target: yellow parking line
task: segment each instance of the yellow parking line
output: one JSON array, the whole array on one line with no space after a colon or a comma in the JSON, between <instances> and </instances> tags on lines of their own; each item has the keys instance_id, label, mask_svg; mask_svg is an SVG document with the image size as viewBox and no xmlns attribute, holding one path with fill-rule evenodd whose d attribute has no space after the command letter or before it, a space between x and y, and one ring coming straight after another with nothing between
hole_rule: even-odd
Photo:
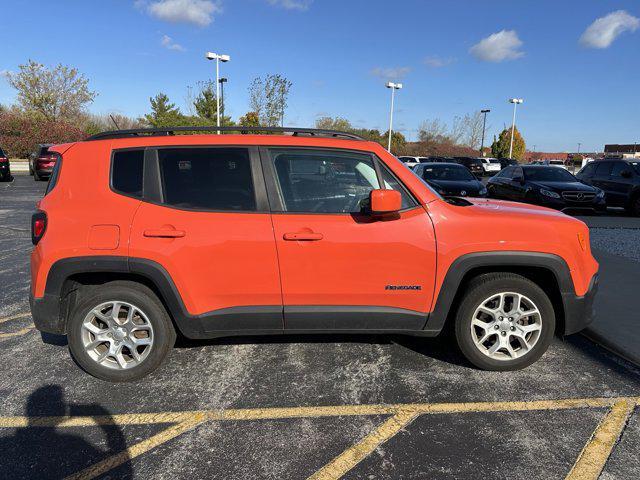
<instances>
[{"instance_id":1,"label":"yellow parking line","mask_svg":"<svg viewBox=\"0 0 640 480\"><path fill-rule=\"evenodd\" d=\"M103 474L112 469L117 467L150 450L186 432L195 428L207 420L203 415L195 415L192 419L173 425L157 434L95 464L73 475L67 477L67 480L86 480L95 478Z\"/></svg>"},{"instance_id":2,"label":"yellow parking line","mask_svg":"<svg viewBox=\"0 0 640 480\"><path fill-rule=\"evenodd\" d=\"M0 324L3 323L13 320L21 318L23 318L31 316L31 312L22 312L8 317L0 318Z\"/></svg>"},{"instance_id":3,"label":"yellow parking line","mask_svg":"<svg viewBox=\"0 0 640 480\"><path fill-rule=\"evenodd\" d=\"M614 404L610 410L603 418L582 451L573 467L566 478L568 480L597 480L599 477L618 439L621 435L628 420L637 404L627 400L620 400Z\"/></svg>"},{"instance_id":4,"label":"yellow parking line","mask_svg":"<svg viewBox=\"0 0 640 480\"><path fill-rule=\"evenodd\" d=\"M32 327L26 327L15 332L5 333L0 332L0 339L4 339L19 336L24 335L28 333L34 329L34 327L30 326Z\"/></svg>"},{"instance_id":5,"label":"yellow parking line","mask_svg":"<svg viewBox=\"0 0 640 480\"><path fill-rule=\"evenodd\" d=\"M364 459L370 454L380 445L397 434L403 428L419 415L414 410L406 410L398 413L387 420L357 443L343 452L314 474L307 478L310 480L335 480L340 478Z\"/></svg>"},{"instance_id":6,"label":"yellow parking line","mask_svg":"<svg viewBox=\"0 0 640 480\"><path fill-rule=\"evenodd\" d=\"M640 403L640 397L605 397L603 398L587 398L529 401L442 403L371 405L350 405L303 407L281 407L171 412L119 414L103 416L65 416L47 417L43 416L27 417L20 416L8 417L0 417L0 428L49 427L73 427L99 425L133 425L171 423L180 423L202 415L206 421L236 421L249 420L351 416L392 415L405 411L410 411L417 414L435 414L481 412L555 410L585 408L609 408L621 400L635 405Z\"/></svg>"}]
</instances>

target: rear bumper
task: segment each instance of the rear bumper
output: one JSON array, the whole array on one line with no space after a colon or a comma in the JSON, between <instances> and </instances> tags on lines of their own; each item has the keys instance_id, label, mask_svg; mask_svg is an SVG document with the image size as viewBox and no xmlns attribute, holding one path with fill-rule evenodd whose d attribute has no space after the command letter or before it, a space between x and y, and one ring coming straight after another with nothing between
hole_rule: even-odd
<instances>
[{"instance_id":1,"label":"rear bumper","mask_svg":"<svg viewBox=\"0 0 640 480\"><path fill-rule=\"evenodd\" d=\"M576 333L582 330L586 327L593 321L594 315L593 305L595 296L598 290L599 278L597 272L592 278L588 290L585 295L580 297L572 293L562 293L562 297L565 317L564 335L568 335Z\"/></svg>"},{"instance_id":2,"label":"rear bumper","mask_svg":"<svg viewBox=\"0 0 640 480\"><path fill-rule=\"evenodd\" d=\"M46 177L50 176L53 170L53 167L49 167L47 168L43 168L37 169L35 170L38 175L42 177Z\"/></svg>"},{"instance_id":3,"label":"rear bumper","mask_svg":"<svg viewBox=\"0 0 640 480\"><path fill-rule=\"evenodd\" d=\"M58 296L47 294L40 298L34 298L32 293L30 293L29 300L30 307L33 321L35 326L39 331L54 334L66 334L64 322L60 315L60 301Z\"/></svg>"}]
</instances>

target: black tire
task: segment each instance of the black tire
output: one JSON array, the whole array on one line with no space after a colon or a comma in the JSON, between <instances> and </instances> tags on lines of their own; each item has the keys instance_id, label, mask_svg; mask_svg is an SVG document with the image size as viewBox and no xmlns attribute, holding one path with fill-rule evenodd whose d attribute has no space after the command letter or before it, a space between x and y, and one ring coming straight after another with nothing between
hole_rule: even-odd
<instances>
[{"instance_id":1,"label":"black tire","mask_svg":"<svg viewBox=\"0 0 640 480\"><path fill-rule=\"evenodd\" d=\"M139 283L128 281L115 281L98 286L85 288L81 290L79 298L70 316L67 328L68 344L71 355L78 365L89 374L100 379L112 382L125 382L137 380L149 374L158 368L166 359L175 342L176 334L173 325L165 308L156 295L147 287ZM101 365L86 352L82 340L82 324L86 316L92 309L101 304L110 301L123 301L134 305L144 312L153 328L153 344L146 358L136 365L126 369L114 369Z\"/></svg>"},{"instance_id":2,"label":"black tire","mask_svg":"<svg viewBox=\"0 0 640 480\"><path fill-rule=\"evenodd\" d=\"M535 283L520 275L509 273L492 273L480 275L471 281L457 309L455 320L455 332L458 345L463 354L472 364L481 369L495 371L508 371L522 369L537 361L546 351L552 340L555 330L555 314L551 301L542 289ZM477 308L488 298L502 292L511 292L523 295L532 301L540 312L541 330L537 341L531 350L516 358L506 359L501 360L492 358L481 351L476 345L472 337L471 323Z\"/></svg>"},{"instance_id":3,"label":"black tire","mask_svg":"<svg viewBox=\"0 0 640 480\"><path fill-rule=\"evenodd\" d=\"M629 210L632 215L636 216L640 216L640 194L636 194L631 200Z\"/></svg>"}]
</instances>

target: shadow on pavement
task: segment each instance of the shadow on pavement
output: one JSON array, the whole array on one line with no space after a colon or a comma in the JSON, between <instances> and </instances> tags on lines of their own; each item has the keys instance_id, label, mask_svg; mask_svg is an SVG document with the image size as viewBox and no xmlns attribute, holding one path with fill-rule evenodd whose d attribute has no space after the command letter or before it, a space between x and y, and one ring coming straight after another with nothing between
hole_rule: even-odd
<instances>
[{"instance_id":1,"label":"shadow on pavement","mask_svg":"<svg viewBox=\"0 0 640 480\"><path fill-rule=\"evenodd\" d=\"M35 390L29 397L26 404L25 412L30 426L16 429L14 435L0 437L0 478L24 479L29 478L63 478L78 472L112 455L125 451L127 447L125 439L119 427L114 425L101 425L94 427L61 428L56 425L44 427L34 425L34 418L45 416L60 417L68 415L79 416L110 416L109 412L103 407L97 404L79 405L70 405L65 403L63 389L58 385L46 385ZM77 434L87 428L100 428L101 437L94 443L107 445L103 448L89 442L86 438ZM129 461L118 469L118 479L133 479L133 472Z\"/></svg>"}]
</instances>

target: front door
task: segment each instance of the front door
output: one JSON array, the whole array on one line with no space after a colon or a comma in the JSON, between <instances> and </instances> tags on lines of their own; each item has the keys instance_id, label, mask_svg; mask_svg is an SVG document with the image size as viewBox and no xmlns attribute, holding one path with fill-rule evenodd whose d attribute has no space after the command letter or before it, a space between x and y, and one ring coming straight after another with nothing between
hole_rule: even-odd
<instances>
[{"instance_id":1,"label":"front door","mask_svg":"<svg viewBox=\"0 0 640 480\"><path fill-rule=\"evenodd\" d=\"M194 316L205 332L221 330L283 330L281 293L276 248L257 149L234 147L168 147L149 151L145 156L145 198L153 197L142 202L133 222L130 239L130 257L152 260L164 268L174 283L188 315Z\"/></svg>"},{"instance_id":2,"label":"front door","mask_svg":"<svg viewBox=\"0 0 640 480\"><path fill-rule=\"evenodd\" d=\"M432 222L425 210L378 159L367 153L325 149L299 149L275 148L262 150L263 163L273 212L272 216L280 265L286 330L417 330L423 328L433 295L435 268L435 242ZM381 188L400 190L403 200L403 210L395 217L375 218L365 212L370 190Z\"/></svg>"}]
</instances>

